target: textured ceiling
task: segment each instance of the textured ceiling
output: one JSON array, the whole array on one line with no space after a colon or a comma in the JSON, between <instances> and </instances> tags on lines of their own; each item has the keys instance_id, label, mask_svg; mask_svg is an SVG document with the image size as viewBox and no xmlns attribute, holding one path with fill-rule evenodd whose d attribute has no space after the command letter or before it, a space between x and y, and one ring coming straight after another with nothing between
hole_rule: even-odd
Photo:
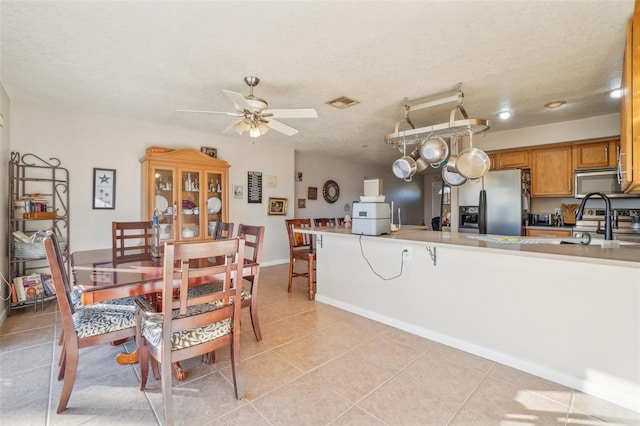
<instances>
[{"instance_id":1,"label":"textured ceiling","mask_svg":"<svg viewBox=\"0 0 640 426\"><path fill-rule=\"evenodd\" d=\"M355 2L297 1L280 2L208 1L34 2L3 0L0 4L2 40L2 81L11 99L42 102L125 118L179 126L237 139L250 137L220 134L235 118L226 116L177 113L175 109L233 110L221 88L248 94L243 78L252 74L262 79L254 94L269 101L269 108L316 108L318 119L280 119L301 131L291 138L272 131L260 138L260 143L286 138L299 151L325 153L389 165L399 154L383 140L403 116L402 99L415 99L451 92L462 82L465 109L470 117L490 119L492 132L618 112L620 103L606 97L607 92L619 86L627 21L633 13L634 1L359 1ZM412 112L410 118L418 127L449 121L448 110L436 108ZM343 111L330 107L325 102L343 94L362 102ZM544 110L544 103L563 98L568 104L556 111ZM514 117L508 122L499 121L496 114L505 108L513 110Z\"/></svg>"}]
</instances>

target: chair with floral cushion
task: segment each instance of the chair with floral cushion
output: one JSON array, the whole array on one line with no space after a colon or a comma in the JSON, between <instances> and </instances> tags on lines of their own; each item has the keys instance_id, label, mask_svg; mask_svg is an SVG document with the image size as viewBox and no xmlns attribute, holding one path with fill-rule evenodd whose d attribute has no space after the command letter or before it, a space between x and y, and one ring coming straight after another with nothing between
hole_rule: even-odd
<instances>
[{"instance_id":1,"label":"chair with floral cushion","mask_svg":"<svg viewBox=\"0 0 640 426\"><path fill-rule=\"evenodd\" d=\"M200 355L205 355L225 346L230 346L232 375L236 399L242 399L243 391L238 378L240 361L240 315L242 282L244 238L209 240L203 242L164 244L162 308L160 313L143 301L136 300L136 339L139 345L141 381L140 389L145 391L150 363L155 377L161 380L164 406L164 424L173 424L172 381L172 363ZM192 296L187 290L189 285L216 280L222 283L219 291ZM224 257L223 263L210 260ZM179 291L174 292L177 283ZM157 370L160 363L161 373Z\"/></svg>"},{"instance_id":2,"label":"chair with floral cushion","mask_svg":"<svg viewBox=\"0 0 640 426\"><path fill-rule=\"evenodd\" d=\"M71 301L71 288L57 240L53 231L49 230L44 241L46 255L56 293L63 328L62 347L58 380L64 380L61 394L56 413L66 410L75 382L78 366L80 349L128 338L135 334L135 310L111 309L107 307L98 307L75 309Z\"/></svg>"}]
</instances>

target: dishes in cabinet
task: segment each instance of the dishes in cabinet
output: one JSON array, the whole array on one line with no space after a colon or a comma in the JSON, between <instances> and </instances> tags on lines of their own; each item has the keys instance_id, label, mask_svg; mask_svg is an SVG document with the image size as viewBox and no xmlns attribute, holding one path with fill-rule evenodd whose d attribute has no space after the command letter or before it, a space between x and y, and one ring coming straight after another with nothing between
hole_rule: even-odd
<instances>
[{"instance_id":1,"label":"dishes in cabinet","mask_svg":"<svg viewBox=\"0 0 640 426\"><path fill-rule=\"evenodd\" d=\"M192 201L188 200L184 200L183 199L182 204L183 209L192 209L196 208L196 206Z\"/></svg>"},{"instance_id":2,"label":"dishes in cabinet","mask_svg":"<svg viewBox=\"0 0 640 426\"><path fill-rule=\"evenodd\" d=\"M210 197L207 202L207 206L209 214L216 214L220 212L222 205L222 203L220 199L216 197Z\"/></svg>"},{"instance_id":3,"label":"dishes in cabinet","mask_svg":"<svg viewBox=\"0 0 640 426\"><path fill-rule=\"evenodd\" d=\"M193 215L194 213L192 209L183 209L182 212L185 215Z\"/></svg>"},{"instance_id":4,"label":"dishes in cabinet","mask_svg":"<svg viewBox=\"0 0 640 426\"><path fill-rule=\"evenodd\" d=\"M156 195L155 198L155 206L158 211L158 212L162 213L162 212L166 211L169 205L168 200L164 197L160 195Z\"/></svg>"}]
</instances>

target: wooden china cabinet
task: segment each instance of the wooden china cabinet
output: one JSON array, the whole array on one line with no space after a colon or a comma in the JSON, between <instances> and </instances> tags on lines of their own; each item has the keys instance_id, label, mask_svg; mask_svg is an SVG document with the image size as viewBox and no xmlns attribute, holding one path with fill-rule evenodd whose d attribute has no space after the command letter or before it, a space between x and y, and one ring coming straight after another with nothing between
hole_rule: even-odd
<instances>
[{"instance_id":1,"label":"wooden china cabinet","mask_svg":"<svg viewBox=\"0 0 640 426\"><path fill-rule=\"evenodd\" d=\"M151 220L156 209L158 213L162 241L198 241L212 238L213 227L218 221L228 222L228 172L230 165L225 161L217 159L193 149L183 149L173 150L151 147L140 161L142 165L142 198L143 216L145 220Z\"/></svg>"}]
</instances>

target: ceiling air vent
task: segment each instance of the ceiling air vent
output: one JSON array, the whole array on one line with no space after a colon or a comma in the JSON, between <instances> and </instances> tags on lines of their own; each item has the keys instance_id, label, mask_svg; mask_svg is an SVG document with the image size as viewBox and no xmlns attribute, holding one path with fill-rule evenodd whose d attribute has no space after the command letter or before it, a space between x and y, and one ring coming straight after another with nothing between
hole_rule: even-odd
<instances>
[{"instance_id":1,"label":"ceiling air vent","mask_svg":"<svg viewBox=\"0 0 640 426\"><path fill-rule=\"evenodd\" d=\"M335 107L339 109L344 109L346 108L357 104L361 102L358 101L345 96L341 96L339 97L334 99L326 102L326 104Z\"/></svg>"}]
</instances>

